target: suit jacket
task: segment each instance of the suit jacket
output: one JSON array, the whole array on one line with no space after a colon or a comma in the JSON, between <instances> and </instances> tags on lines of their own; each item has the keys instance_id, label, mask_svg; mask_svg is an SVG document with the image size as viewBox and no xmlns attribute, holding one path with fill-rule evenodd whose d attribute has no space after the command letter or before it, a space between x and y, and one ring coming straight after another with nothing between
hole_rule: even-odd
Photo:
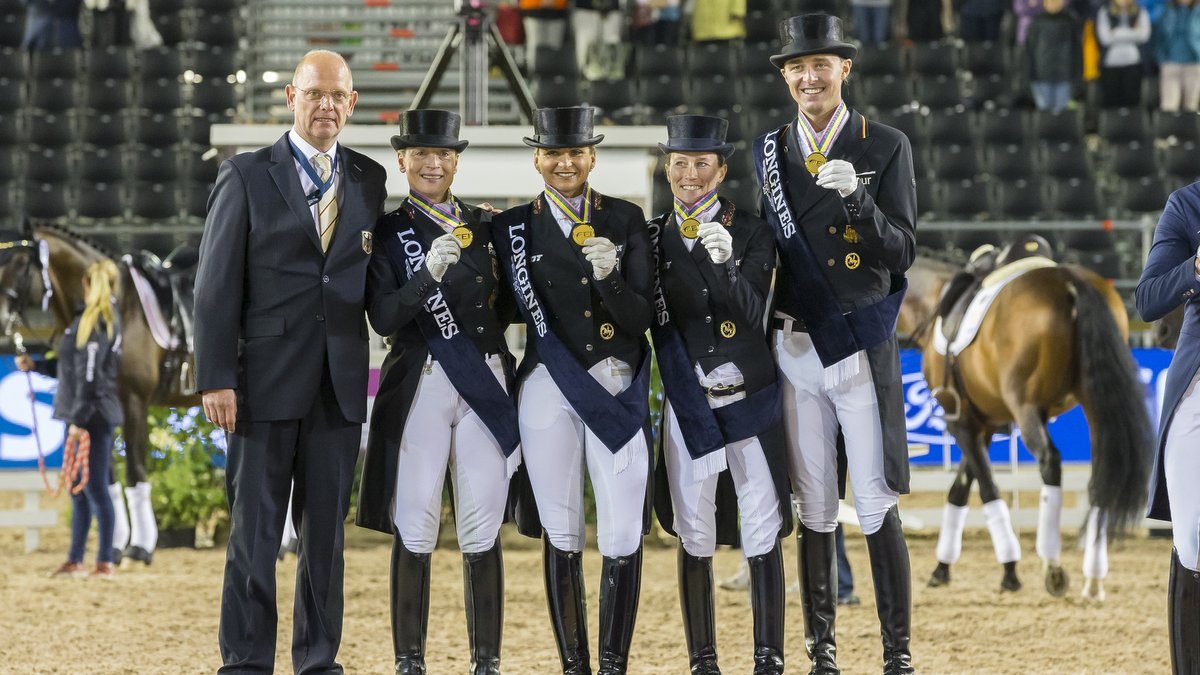
<instances>
[{"instance_id":1,"label":"suit jacket","mask_svg":"<svg viewBox=\"0 0 1200 675\"><path fill-rule=\"evenodd\" d=\"M917 206L911 147L906 135L891 127L868 120L852 110L848 121L831 148L827 158L849 161L861 178L856 191L843 199L834 191L816 185L815 178L806 170L795 122L790 125L783 148L787 165L787 192L799 230L812 249L845 311L872 305L899 288L915 257ZM885 478L892 489L902 493L908 492L909 470L901 372L897 341L894 337L866 350L880 408L885 448ZM792 283L787 267L781 265L777 278L775 309L801 318L792 298Z\"/></svg>"},{"instance_id":2,"label":"suit jacket","mask_svg":"<svg viewBox=\"0 0 1200 675\"><path fill-rule=\"evenodd\" d=\"M1159 438L1149 496L1149 518L1171 520L1163 464L1163 449L1173 416L1200 366L1200 312L1197 302L1200 286L1195 269L1197 250L1200 245L1200 183L1193 183L1174 192L1170 197L1158 222L1146 264L1135 291L1135 307L1145 321L1157 321L1180 305L1184 305L1184 318L1174 356L1168 369L1159 427Z\"/></svg>"},{"instance_id":3,"label":"suit jacket","mask_svg":"<svg viewBox=\"0 0 1200 675\"><path fill-rule=\"evenodd\" d=\"M397 275L384 246L385 239L411 227L425 246L445 231L409 204L381 217L376 227L377 242L368 273L369 296L368 317L376 332L389 336L390 348L381 368L379 387L372 410L356 518L356 524L390 534L394 531L392 504L394 495L398 450L429 349L415 319L429 296L440 288L463 334L471 338L481 354L501 354L510 392L513 384L513 360L503 335L515 312L510 286L501 277L490 230L490 214L460 201L467 227L475 234L471 245L462 251L461 261L449 267L439 285L424 266L409 280Z\"/></svg>"},{"instance_id":4,"label":"suit jacket","mask_svg":"<svg viewBox=\"0 0 1200 675\"><path fill-rule=\"evenodd\" d=\"M590 263L585 260L580 247L563 234L544 195L539 195L533 202L512 208L494 218L493 229L497 236L508 236L498 230L520 222L528 223L529 259L528 267L533 285L547 313L549 327L566 345L586 369L611 356L637 367L643 355L642 341L651 321L653 284L652 259L644 215L639 207L627 201L593 192L592 221L596 236L609 238L618 248L618 266L607 278L596 280ZM539 361L535 341L530 340L517 377L522 379Z\"/></svg>"},{"instance_id":5,"label":"suit jacket","mask_svg":"<svg viewBox=\"0 0 1200 675\"><path fill-rule=\"evenodd\" d=\"M338 186L339 218L329 251L323 254L315 224L300 183L286 133L273 146L235 156L222 164L209 203L195 286L197 390L231 388L238 390L240 419L252 422L303 418L311 408L327 368L343 415L349 422L365 422L368 367L368 334L364 313L367 266L371 256L375 223L386 197L384 169L374 161L340 144L337 161L343 172Z\"/></svg>"}]
</instances>

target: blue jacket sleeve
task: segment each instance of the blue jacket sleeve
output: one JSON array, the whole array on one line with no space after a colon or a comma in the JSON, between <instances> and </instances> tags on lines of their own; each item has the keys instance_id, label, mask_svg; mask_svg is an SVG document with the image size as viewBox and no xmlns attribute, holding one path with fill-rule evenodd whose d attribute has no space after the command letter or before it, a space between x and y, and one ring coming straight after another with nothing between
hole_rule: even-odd
<instances>
[{"instance_id":1,"label":"blue jacket sleeve","mask_svg":"<svg viewBox=\"0 0 1200 675\"><path fill-rule=\"evenodd\" d=\"M1181 190L1172 194L1156 227L1153 244L1135 291L1135 307L1142 318L1147 321L1157 320L1200 293L1200 283L1197 279L1196 266L1196 251L1188 234L1190 227L1200 228L1200 214L1181 197L1185 193Z\"/></svg>"}]
</instances>

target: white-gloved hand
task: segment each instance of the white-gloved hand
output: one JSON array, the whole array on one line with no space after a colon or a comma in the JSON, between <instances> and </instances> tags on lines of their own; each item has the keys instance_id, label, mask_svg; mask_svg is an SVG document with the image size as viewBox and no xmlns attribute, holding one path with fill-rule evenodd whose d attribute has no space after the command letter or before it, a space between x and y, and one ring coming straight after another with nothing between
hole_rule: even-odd
<instances>
[{"instance_id":1,"label":"white-gloved hand","mask_svg":"<svg viewBox=\"0 0 1200 675\"><path fill-rule=\"evenodd\" d=\"M718 222L709 222L700 224L698 232L701 244L707 249L710 259L713 263L722 264L729 260L732 254L732 237L726 228Z\"/></svg>"},{"instance_id":2,"label":"white-gloved hand","mask_svg":"<svg viewBox=\"0 0 1200 675\"><path fill-rule=\"evenodd\" d=\"M461 255L461 246L453 234L447 233L435 239L431 244L430 249L425 258L425 264L434 280L440 283L450 265L457 263Z\"/></svg>"},{"instance_id":3,"label":"white-gloved hand","mask_svg":"<svg viewBox=\"0 0 1200 675\"><path fill-rule=\"evenodd\" d=\"M617 261L617 254L616 247L609 239L602 237L592 237L585 240L582 250L586 258L593 266L594 277L598 280L603 280L615 269Z\"/></svg>"},{"instance_id":4,"label":"white-gloved hand","mask_svg":"<svg viewBox=\"0 0 1200 675\"><path fill-rule=\"evenodd\" d=\"M817 175L816 184L824 188L837 190L840 196L845 197L854 192L857 187L858 182L853 165L844 160L831 160L822 166Z\"/></svg>"}]
</instances>

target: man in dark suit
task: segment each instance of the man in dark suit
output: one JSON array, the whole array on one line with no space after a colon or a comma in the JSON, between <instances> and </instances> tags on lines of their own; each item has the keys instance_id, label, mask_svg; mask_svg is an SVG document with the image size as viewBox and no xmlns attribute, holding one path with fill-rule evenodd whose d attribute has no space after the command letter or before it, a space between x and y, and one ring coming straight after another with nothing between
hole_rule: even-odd
<instances>
[{"instance_id":1,"label":"man in dark suit","mask_svg":"<svg viewBox=\"0 0 1200 675\"><path fill-rule=\"evenodd\" d=\"M806 14L782 22L783 51L769 59L778 67L799 110L791 123L755 141L756 168L764 186L764 213L773 227L780 260L771 336L784 385L784 416L789 438L794 499L799 505L802 592L814 674L837 674L834 624L836 609L835 533L842 476L838 454L844 454L856 510L868 544L883 642L884 674L913 673L909 648L911 601L909 559L897 509L899 494L909 491L905 416L895 326L906 285L904 274L915 258L916 198L911 149L908 139L896 129L868 120L842 102L841 91L858 49L844 40L840 20L827 14ZM844 453L838 447L839 428L844 440Z\"/></svg>"},{"instance_id":2,"label":"man in dark suit","mask_svg":"<svg viewBox=\"0 0 1200 675\"><path fill-rule=\"evenodd\" d=\"M293 481L293 521L300 536L292 656L296 673L341 673L335 659L340 640L343 603L343 529L366 409L368 343L364 312L365 280L373 242L373 229L386 197L384 168L336 142L357 101L349 67L337 53L316 50L303 57L285 91L295 126L272 146L225 160L210 199L196 282L196 376L206 415L229 434L227 488L232 521L221 606L220 644L224 665L219 672L272 672L274 664L276 624L275 565Z\"/></svg>"}]
</instances>

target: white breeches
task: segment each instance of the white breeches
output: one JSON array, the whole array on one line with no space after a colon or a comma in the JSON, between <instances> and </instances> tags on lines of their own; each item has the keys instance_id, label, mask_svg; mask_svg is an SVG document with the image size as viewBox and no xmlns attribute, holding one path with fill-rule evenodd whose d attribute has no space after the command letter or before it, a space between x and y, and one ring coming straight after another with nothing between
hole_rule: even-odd
<instances>
[{"instance_id":1,"label":"white breeches","mask_svg":"<svg viewBox=\"0 0 1200 675\"><path fill-rule=\"evenodd\" d=\"M456 526L460 550L465 553L484 552L493 546L503 520L509 485L506 458L491 433L450 382L438 362L433 360L430 372L422 373L406 422L398 457L393 519L406 548L413 553L431 553L436 546L440 522L444 479L449 465L453 486ZM486 361L501 385L506 385L500 356L491 356Z\"/></svg>"},{"instance_id":2,"label":"white breeches","mask_svg":"<svg viewBox=\"0 0 1200 675\"><path fill-rule=\"evenodd\" d=\"M648 449L644 434L639 432L621 449L628 454L628 464L620 469L616 456L586 426L556 385L544 365L539 364L524 381L519 400L519 418L523 457L534 494L541 523L552 545L563 551L582 551L586 538L584 516L584 467L591 481L597 508L597 544L602 556L613 557L632 555L641 544L649 464ZM614 395L627 387L633 378L633 368L624 362L611 358L594 365L588 373Z\"/></svg>"},{"instance_id":3,"label":"white breeches","mask_svg":"<svg viewBox=\"0 0 1200 675\"><path fill-rule=\"evenodd\" d=\"M838 509L837 433L840 426L844 437L848 471L856 509L864 534L873 534L881 527L887 510L898 503L899 494L888 486L885 480L883 438L879 409L866 351L861 351L851 357L859 360L856 374L836 384L827 384L825 370L807 333L774 331L776 357L783 377L784 416L789 442L789 455L794 494L802 523L816 532L832 532L836 529Z\"/></svg>"},{"instance_id":4,"label":"white breeches","mask_svg":"<svg viewBox=\"0 0 1200 675\"><path fill-rule=\"evenodd\" d=\"M1165 443L1163 462L1159 469L1165 473L1172 522L1173 542L1181 564L1189 570L1200 571L1200 496L1192 482L1200 473L1200 454L1195 445L1200 436L1200 393L1197 389L1197 379L1192 380L1172 418Z\"/></svg>"}]
</instances>

